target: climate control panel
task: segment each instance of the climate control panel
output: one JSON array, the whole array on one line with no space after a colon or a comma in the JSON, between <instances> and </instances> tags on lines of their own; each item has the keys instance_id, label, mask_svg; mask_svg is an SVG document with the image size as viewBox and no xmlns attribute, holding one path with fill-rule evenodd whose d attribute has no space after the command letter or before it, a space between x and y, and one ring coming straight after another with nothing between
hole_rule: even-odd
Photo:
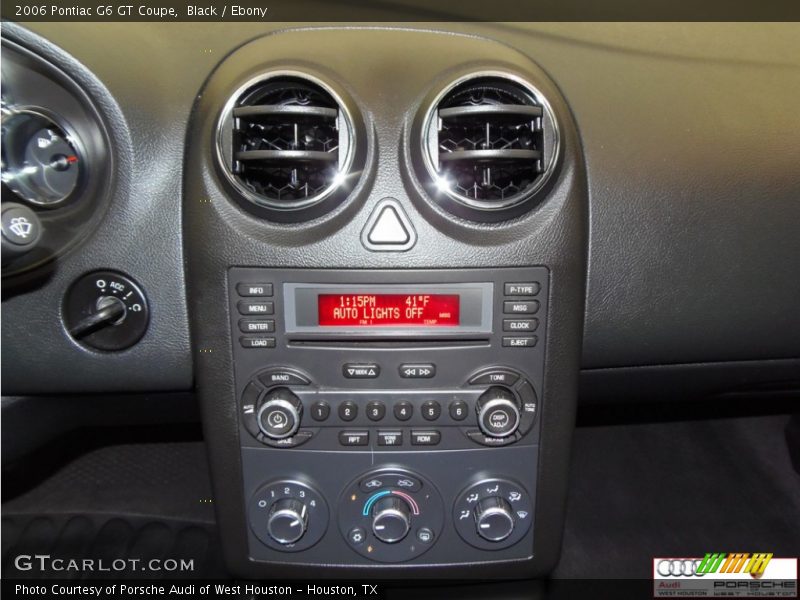
<instances>
[{"instance_id":1,"label":"climate control panel","mask_svg":"<svg viewBox=\"0 0 800 600\"><path fill-rule=\"evenodd\" d=\"M433 546L441 534L444 522L444 508L442 499L433 482L416 473L391 469L368 472L351 482L345 489L340 500L338 513L339 529L352 549L368 559L380 562L403 562L421 555Z\"/></svg>"},{"instance_id":2,"label":"climate control panel","mask_svg":"<svg viewBox=\"0 0 800 600\"><path fill-rule=\"evenodd\" d=\"M486 271L290 271L243 268L230 269L229 282L232 336L251 559L263 562L332 565L468 564L477 561L513 561L532 557L535 539L535 503L542 403L547 401L543 378L547 327L549 280L547 268L531 267Z\"/></svg>"}]
</instances>

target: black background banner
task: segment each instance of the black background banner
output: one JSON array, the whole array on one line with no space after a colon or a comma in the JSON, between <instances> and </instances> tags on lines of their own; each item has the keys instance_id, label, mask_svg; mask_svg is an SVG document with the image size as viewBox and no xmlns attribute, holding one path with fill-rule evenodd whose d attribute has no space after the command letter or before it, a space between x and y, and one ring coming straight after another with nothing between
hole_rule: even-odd
<instances>
[{"instance_id":1,"label":"black background banner","mask_svg":"<svg viewBox=\"0 0 800 600\"><path fill-rule=\"evenodd\" d=\"M218 21L283 22L315 22L452 21L705 21L800 21L800 0L640 0L255 0L191 2L184 0L103 1L91 0L2 0L2 19L22 22L55 21L135 22L140 21L165 22Z\"/></svg>"},{"instance_id":2,"label":"black background banner","mask_svg":"<svg viewBox=\"0 0 800 600\"><path fill-rule=\"evenodd\" d=\"M407 579L403 581L360 581L343 579L328 581L275 581L187 580L149 580L107 578L96 579L56 579L50 578L28 579L3 578L1 587L4 600L34 598L81 600L92 598L107 600L171 600L209 600L219 598L242 600L279 599L293 598L309 600L344 598L355 600L581 600L653 600L653 581L624 579L578 580L526 580L487 582L481 581L463 582ZM354 587L355 595L337 593L335 587ZM125 593L123 585L141 589L136 593ZM165 589L163 593L150 591L147 586L157 586ZM286 586L293 588L291 594L274 589ZM248 585L255 586L260 593L252 593L247 590ZM177 591L170 592L174 584ZM18 586L28 587L27 592ZM115 586L114 592L107 586ZM317 590L309 591L309 585Z\"/></svg>"}]
</instances>

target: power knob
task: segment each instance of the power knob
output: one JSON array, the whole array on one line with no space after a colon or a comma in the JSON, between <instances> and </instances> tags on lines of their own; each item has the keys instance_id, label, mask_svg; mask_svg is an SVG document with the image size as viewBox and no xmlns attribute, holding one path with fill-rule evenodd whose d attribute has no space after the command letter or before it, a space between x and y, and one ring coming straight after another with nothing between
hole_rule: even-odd
<instances>
[{"instance_id":1,"label":"power knob","mask_svg":"<svg viewBox=\"0 0 800 600\"><path fill-rule=\"evenodd\" d=\"M308 514L306 505L297 499L288 498L279 500L273 504L270 510L267 523L267 530L271 538L280 544L286 545L295 543L304 535L308 522Z\"/></svg>"},{"instance_id":2,"label":"power knob","mask_svg":"<svg viewBox=\"0 0 800 600\"><path fill-rule=\"evenodd\" d=\"M509 537L514 530L515 523L511 506L504 498L493 496L480 500L474 510L474 514L478 535L485 540L492 542L499 542Z\"/></svg>"},{"instance_id":3,"label":"power knob","mask_svg":"<svg viewBox=\"0 0 800 600\"><path fill-rule=\"evenodd\" d=\"M478 424L481 430L485 435L493 437L505 437L514 433L518 428L520 421L520 413L516 396L506 388L494 385L481 395L476 405L477 411Z\"/></svg>"},{"instance_id":4,"label":"power knob","mask_svg":"<svg viewBox=\"0 0 800 600\"><path fill-rule=\"evenodd\" d=\"M286 388L275 388L266 395L257 413L257 421L259 428L264 435L271 439L276 440L290 437L296 433L300 425L302 414L302 404L298 397Z\"/></svg>"},{"instance_id":5,"label":"power knob","mask_svg":"<svg viewBox=\"0 0 800 600\"><path fill-rule=\"evenodd\" d=\"M408 533L411 523L411 511L407 503L397 496L388 496L375 503L372 513L372 526L373 532L378 539L389 544L401 541Z\"/></svg>"}]
</instances>

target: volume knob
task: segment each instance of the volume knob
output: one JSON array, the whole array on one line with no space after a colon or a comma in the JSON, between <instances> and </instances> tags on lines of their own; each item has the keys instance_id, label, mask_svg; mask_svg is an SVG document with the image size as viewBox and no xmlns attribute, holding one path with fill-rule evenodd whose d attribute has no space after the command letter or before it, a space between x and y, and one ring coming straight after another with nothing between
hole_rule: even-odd
<instances>
[{"instance_id":1,"label":"volume knob","mask_svg":"<svg viewBox=\"0 0 800 600\"><path fill-rule=\"evenodd\" d=\"M305 533L308 522L307 506L299 500L289 498L279 500L272 505L268 518L267 529L270 537L278 543L286 545L297 542Z\"/></svg>"},{"instance_id":2,"label":"volume knob","mask_svg":"<svg viewBox=\"0 0 800 600\"><path fill-rule=\"evenodd\" d=\"M302 404L295 394L286 388L276 388L267 394L257 414L257 421L259 428L264 435L271 439L282 439L290 437L296 433L300 425L302 413Z\"/></svg>"}]
</instances>

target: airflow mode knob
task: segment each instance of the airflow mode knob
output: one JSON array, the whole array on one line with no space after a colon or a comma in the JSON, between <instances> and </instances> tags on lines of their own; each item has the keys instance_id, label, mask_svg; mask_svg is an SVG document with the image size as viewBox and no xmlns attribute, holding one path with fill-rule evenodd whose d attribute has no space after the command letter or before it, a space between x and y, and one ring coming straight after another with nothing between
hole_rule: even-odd
<instances>
[{"instance_id":1,"label":"airflow mode knob","mask_svg":"<svg viewBox=\"0 0 800 600\"><path fill-rule=\"evenodd\" d=\"M474 514L478 536L490 542L499 542L510 536L514 529L515 523L511 506L504 498L493 496L481 500L475 507Z\"/></svg>"}]
</instances>

